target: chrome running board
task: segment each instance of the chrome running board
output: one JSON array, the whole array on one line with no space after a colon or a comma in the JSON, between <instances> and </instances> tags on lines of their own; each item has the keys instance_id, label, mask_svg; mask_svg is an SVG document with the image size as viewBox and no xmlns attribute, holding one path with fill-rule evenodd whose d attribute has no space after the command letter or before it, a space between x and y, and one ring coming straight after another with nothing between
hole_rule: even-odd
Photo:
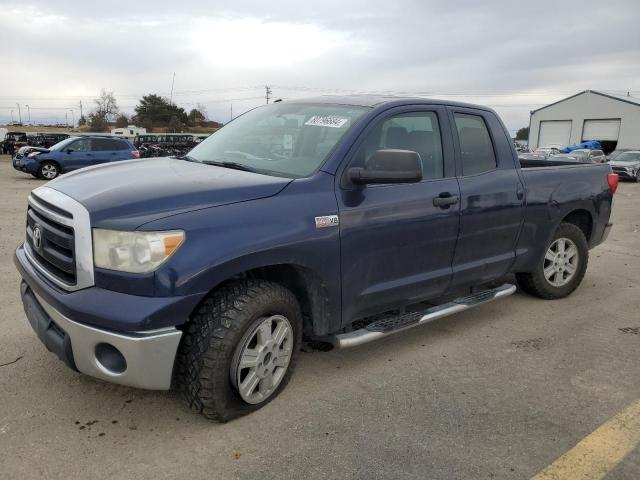
<instances>
[{"instance_id":1,"label":"chrome running board","mask_svg":"<svg viewBox=\"0 0 640 480\"><path fill-rule=\"evenodd\" d=\"M511 284L505 284L499 287L483 291L467 296L458 298L452 301L417 312L413 312L394 317L389 317L377 320L360 329L345 333L333 335L328 339L335 347L344 348L353 347L374 341L405 330L481 305L512 294L516 291L516 286Z\"/></svg>"}]
</instances>

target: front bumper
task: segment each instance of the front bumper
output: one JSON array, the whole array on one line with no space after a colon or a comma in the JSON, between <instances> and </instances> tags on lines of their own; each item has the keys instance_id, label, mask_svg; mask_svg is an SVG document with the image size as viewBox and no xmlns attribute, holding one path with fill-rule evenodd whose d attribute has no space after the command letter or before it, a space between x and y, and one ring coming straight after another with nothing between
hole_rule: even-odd
<instances>
[{"instance_id":1,"label":"front bumper","mask_svg":"<svg viewBox=\"0 0 640 480\"><path fill-rule=\"evenodd\" d=\"M173 327L153 331L130 333L116 333L82 324L66 317L40 297L23 281L21 285L21 295L26 315L32 327L48 349L54 353L70 367L88 375L115 383L146 389L159 390L166 390L170 388L175 357L182 334L180 330Z\"/></svg>"},{"instance_id":2,"label":"front bumper","mask_svg":"<svg viewBox=\"0 0 640 480\"><path fill-rule=\"evenodd\" d=\"M636 174L632 171L624 169L613 169L613 173L616 173L622 179L634 179L636 178Z\"/></svg>"},{"instance_id":3,"label":"front bumper","mask_svg":"<svg viewBox=\"0 0 640 480\"><path fill-rule=\"evenodd\" d=\"M174 326L187 322L190 313L203 296L199 294L185 297L148 297L126 294L96 287L87 288L72 292L64 292L52 285L36 271L27 258L22 245L15 251L14 262L22 277L21 294L24 307L30 323L46 347L57 355L70 367L88 375L112 382L139 388L161 390L170 389L175 357L182 334L181 330Z\"/></svg>"}]
</instances>

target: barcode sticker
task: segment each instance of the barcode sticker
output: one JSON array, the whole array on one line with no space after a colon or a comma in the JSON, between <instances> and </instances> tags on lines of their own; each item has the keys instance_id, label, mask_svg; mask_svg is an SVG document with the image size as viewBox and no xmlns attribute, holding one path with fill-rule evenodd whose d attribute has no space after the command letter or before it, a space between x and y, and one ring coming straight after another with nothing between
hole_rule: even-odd
<instances>
[{"instance_id":1,"label":"barcode sticker","mask_svg":"<svg viewBox=\"0 0 640 480\"><path fill-rule=\"evenodd\" d=\"M312 116L304 125L312 126L316 126L334 128L341 128L349 119L345 118L334 116Z\"/></svg>"}]
</instances>

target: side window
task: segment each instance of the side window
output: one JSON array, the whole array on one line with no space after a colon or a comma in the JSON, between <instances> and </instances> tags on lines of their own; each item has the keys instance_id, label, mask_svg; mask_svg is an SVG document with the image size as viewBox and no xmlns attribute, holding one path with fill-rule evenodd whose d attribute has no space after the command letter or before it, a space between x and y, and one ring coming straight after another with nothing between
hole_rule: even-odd
<instances>
[{"instance_id":1,"label":"side window","mask_svg":"<svg viewBox=\"0 0 640 480\"><path fill-rule=\"evenodd\" d=\"M463 175L472 175L492 170L497 167L495 155L487 127L482 117L477 115L455 113L454 116L461 151Z\"/></svg>"},{"instance_id":2,"label":"side window","mask_svg":"<svg viewBox=\"0 0 640 480\"><path fill-rule=\"evenodd\" d=\"M71 143L67 148L72 150L75 152L90 152L91 150L91 139L88 139L84 138L86 139L80 139Z\"/></svg>"},{"instance_id":3,"label":"side window","mask_svg":"<svg viewBox=\"0 0 640 480\"><path fill-rule=\"evenodd\" d=\"M355 154L351 165L365 167L373 154L379 149L398 149L415 151L419 154L422 162L423 179L443 178L443 162L442 143L437 115L433 112L413 112L396 115L385 120L376 126L367 136Z\"/></svg>"},{"instance_id":4,"label":"side window","mask_svg":"<svg viewBox=\"0 0 640 480\"><path fill-rule=\"evenodd\" d=\"M96 151L107 151L114 150L113 145L114 142L108 139L104 139L100 138L102 139L94 139L93 142L93 150Z\"/></svg>"}]
</instances>

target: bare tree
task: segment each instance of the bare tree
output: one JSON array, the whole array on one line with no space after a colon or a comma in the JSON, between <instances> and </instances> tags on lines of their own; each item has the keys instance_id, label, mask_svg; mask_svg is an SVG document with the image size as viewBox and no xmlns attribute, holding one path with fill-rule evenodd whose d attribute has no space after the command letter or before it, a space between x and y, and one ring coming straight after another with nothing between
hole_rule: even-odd
<instances>
[{"instance_id":1,"label":"bare tree","mask_svg":"<svg viewBox=\"0 0 640 480\"><path fill-rule=\"evenodd\" d=\"M108 92L103 88L100 93L99 97L94 100L95 105L96 103L95 115L103 119L107 122L113 121L118 114L119 113L119 109L113 92Z\"/></svg>"},{"instance_id":2,"label":"bare tree","mask_svg":"<svg viewBox=\"0 0 640 480\"><path fill-rule=\"evenodd\" d=\"M197 103L196 105L196 109L202 114L203 120L205 120L206 121L208 117L208 113L207 108L204 104L200 103Z\"/></svg>"}]
</instances>

